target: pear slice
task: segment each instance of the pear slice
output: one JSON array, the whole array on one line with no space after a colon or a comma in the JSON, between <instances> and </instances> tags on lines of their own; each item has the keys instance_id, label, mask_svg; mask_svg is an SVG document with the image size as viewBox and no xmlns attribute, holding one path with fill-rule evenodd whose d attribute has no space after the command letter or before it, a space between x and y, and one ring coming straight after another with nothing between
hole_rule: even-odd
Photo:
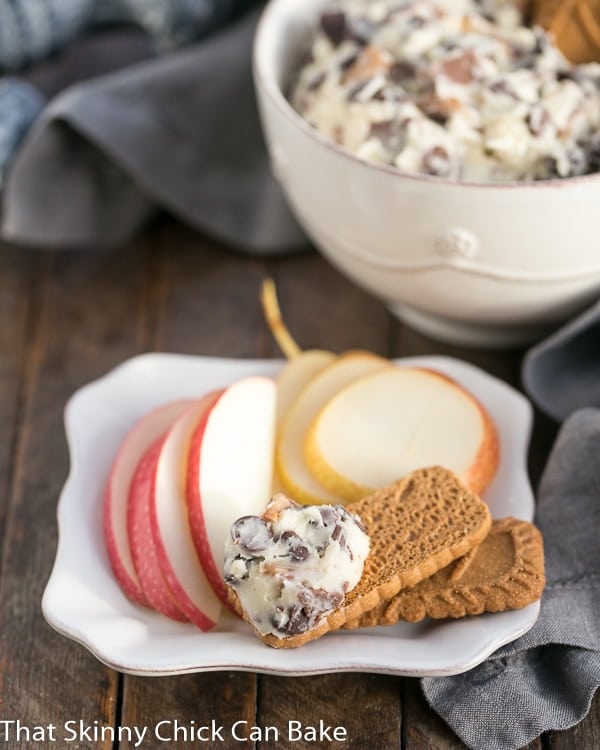
<instances>
[{"instance_id":1,"label":"pear slice","mask_svg":"<svg viewBox=\"0 0 600 750\"><path fill-rule=\"evenodd\" d=\"M275 423L276 435L280 434L283 423L292 405L303 388L320 372L335 361L337 355L329 351L313 349L300 352L287 362L275 380L276 388L276 419ZM277 467L274 461L271 495L286 491L279 476Z\"/></svg>"},{"instance_id":2,"label":"pear slice","mask_svg":"<svg viewBox=\"0 0 600 750\"><path fill-rule=\"evenodd\" d=\"M336 356L333 352L317 349L301 350L291 334L282 317L275 284L272 278L266 278L261 286L260 299L266 321L273 336L288 361L276 379L276 408L275 423L276 435L280 434L283 423L292 405L303 388L319 373L327 366L335 361ZM272 483L272 494L286 490L280 478L277 466L274 461Z\"/></svg>"},{"instance_id":3,"label":"pear slice","mask_svg":"<svg viewBox=\"0 0 600 750\"><path fill-rule=\"evenodd\" d=\"M310 380L335 361L336 357L334 353L323 350L313 349L302 352L286 363L276 379L277 398L276 415L276 421L277 429L280 430L284 420L297 397Z\"/></svg>"},{"instance_id":4,"label":"pear slice","mask_svg":"<svg viewBox=\"0 0 600 750\"><path fill-rule=\"evenodd\" d=\"M282 423L276 443L276 453L275 460L278 477L285 491L298 502L306 504L331 503L340 503L341 497L334 492L329 492L315 478L307 466L304 456L304 448L307 432L313 421L326 404L341 390L354 381L380 369L388 369L394 367L388 360L368 352L360 351L351 351L339 356L308 382L294 401Z\"/></svg>"},{"instance_id":5,"label":"pear slice","mask_svg":"<svg viewBox=\"0 0 600 750\"><path fill-rule=\"evenodd\" d=\"M451 470L474 492L480 494L491 480L498 464L498 438L492 419L473 395L447 376L429 369L392 366L354 381L328 401L312 421L305 440L304 455L306 464L318 483L347 502L355 501L375 490L388 485L416 469L433 465L441 465Z\"/></svg>"}]
</instances>

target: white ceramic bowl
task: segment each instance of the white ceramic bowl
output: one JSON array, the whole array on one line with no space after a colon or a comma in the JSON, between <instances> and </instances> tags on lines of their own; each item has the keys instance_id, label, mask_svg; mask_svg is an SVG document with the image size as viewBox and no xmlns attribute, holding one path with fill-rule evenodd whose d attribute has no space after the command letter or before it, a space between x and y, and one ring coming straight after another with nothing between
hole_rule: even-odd
<instances>
[{"instance_id":1,"label":"white ceramic bowl","mask_svg":"<svg viewBox=\"0 0 600 750\"><path fill-rule=\"evenodd\" d=\"M320 135L287 102L284 92L307 46L313 24L326 0L271 0L264 12L254 42L254 74L262 119L273 167L298 220L323 254L357 283L384 300L392 311L414 326L445 339L476 345L502 345L530 340L584 307L600 291L600 174L534 183L486 184L457 183L434 177L406 175L393 168L364 162Z\"/></svg>"}]
</instances>

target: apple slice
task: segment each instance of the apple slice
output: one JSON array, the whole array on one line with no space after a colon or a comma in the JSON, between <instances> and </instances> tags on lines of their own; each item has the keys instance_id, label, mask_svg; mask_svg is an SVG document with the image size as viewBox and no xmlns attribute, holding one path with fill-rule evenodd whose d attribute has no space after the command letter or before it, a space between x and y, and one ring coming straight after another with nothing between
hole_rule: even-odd
<instances>
[{"instance_id":1,"label":"apple slice","mask_svg":"<svg viewBox=\"0 0 600 750\"><path fill-rule=\"evenodd\" d=\"M238 381L226 389L197 425L190 446L187 475L187 503L191 531L199 558L209 580L220 599L229 607L226 589L223 580L224 544L232 523L243 515L260 515L270 498L275 426L276 390L274 380L265 377L253 376Z\"/></svg>"},{"instance_id":2,"label":"apple slice","mask_svg":"<svg viewBox=\"0 0 600 750\"><path fill-rule=\"evenodd\" d=\"M391 362L368 352L355 351L343 354L308 382L294 401L283 423L278 437L276 449L276 464L277 474L285 490L298 502L307 504L340 502L340 496L335 492L328 491L310 472L304 457L304 444L307 432L314 419L326 403L343 388L357 379L381 369L392 368Z\"/></svg>"},{"instance_id":3,"label":"apple slice","mask_svg":"<svg viewBox=\"0 0 600 750\"><path fill-rule=\"evenodd\" d=\"M159 457L166 438L162 435L147 451L140 461L132 479L129 495L127 522L129 539L134 566L149 606L171 619L183 622L189 620L176 603L173 595L162 573L152 535L150 507Z\"/></svg>"},{"instance_id":4,"label":"apple slice","mask_svg":"<svg viewBox=\"0 0 600 750\"><path fill-rule=\"evenodd\" d=\"M350 502L389 484L416 469L434 465L441 465L455 472L473 492L481 493L493 477L498 461L498 441L495 427L489 415L473 395L447 376L429 369L391 367L362 378L349 385L328 402L313 421L305 442L305 458L312 472L329 491L337 493Z\"/></svg>"},{"instance_id":5,"label":"apple slice","mask_svg":"<svg viewBox=\"0 0 600 750\"><path fill-rule=\"evenodd\" d=\"M212 629L217 622L221 612L221 605L202 567L193 541L187 512L185 491L186 483L186 465L192 436L197 425L202 422L220 398L222 391L214 391L205 396L183 413L170 430L160 448L150 502L151 537L163 576L178 606L188 619L204 631ZM235 471L235 466L230 466L228 471ZM237 424L233 423L229 427L234 430Z\"/></svg>"},{"instance_id":6,"label":"apple slice","mask_svg":"<svg viewBox=\"0 0 600 750\"><path fill-rule=\"evenodd\" d=\"M283 421L300 392L308 382L326 367L335 361L336 355L329 351L314 349L301 352L292 359L288 361L279 374L276 380L277 394L277 404L276 415L277 431L281 428Z\"/></svg>"},{"instance_id":7,"label":"apple slice","mask_svg":"<svg viewBox=\"0 0 600 750\"><path fill-rule=\"evenodd\" d=\"M133 475L142 457L150 447L171 425L187 406L189 402L177 401L157 408L141 418L127 434L120 447L112 467L104 497L103 514L103 530L106 548L111 566L118 583L125 594L134 602L148 606L148 602L144 594L133 563L127 529L127 511L129 491Z\"/></svg>"}]
</instances>

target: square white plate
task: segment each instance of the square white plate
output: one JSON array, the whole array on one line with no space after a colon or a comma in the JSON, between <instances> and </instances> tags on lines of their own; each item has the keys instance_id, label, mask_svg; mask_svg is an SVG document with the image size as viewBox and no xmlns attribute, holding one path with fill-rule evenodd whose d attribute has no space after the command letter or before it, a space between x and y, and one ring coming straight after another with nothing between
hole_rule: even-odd
<instances>
[{"instance_id":1,"label":"square white plate","mask_svg":"<svg viewBox=\"0 0 600 750\"><path fill-rule=\"evenodd\" d=\"M180 624L134 604L125 597L113 577L103 541L102 528L102 499L108 473L121 441L134 422L152 408L171 400L194 397L250 374L275 375L283 363L273 360L238 360L151 353L133 358L75 393L66 406L65 421L72 466L58 505L59 540L55 563L42 600L43 614L53 628L87 647L100 661L122 672L145 675L160 675L230 669L289 675L301 675L345 671L373 672L415 676L455 674L472 668L499 647L523 634L533 625L539 613L539 602L520 610L461 619L336 632L296 650L275 650L262 644L244 623L227 614L217 629L205 634L189 624ZM399 360L399 364L422 365L438 369L458 381L476 395L489 411L499 430L501 458L498 473L484 496L495 519L510 515L530 521L535 505L525 466L532 416L529 402L511 387L464 362L440 357L422 357Z\"/></svg>"}]
</instances>

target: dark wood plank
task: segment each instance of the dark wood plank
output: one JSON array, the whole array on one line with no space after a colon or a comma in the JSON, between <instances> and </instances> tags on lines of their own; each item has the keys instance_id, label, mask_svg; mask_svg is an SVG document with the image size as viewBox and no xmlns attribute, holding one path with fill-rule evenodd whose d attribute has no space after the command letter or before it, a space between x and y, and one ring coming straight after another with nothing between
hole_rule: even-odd
<instances>
[{"instance_id":1,"label":"dark wood plank","mask_svg":"<svg viewBox=\"0 0 600 750\"><path fill-rule=\"evenodd\" d=\"M256 682L253 675L237 672L212 672L171 677L155 678L126 677L122 709L120 720L121 726L135 726L148 729L142 746L146 750L161 748L219 747L227 750L254 747L256 743L241 741L232 735L232 729L238 737L244 736L244 730L255 724ZM118 747L131 748L133 744L123 741ZM212 737L214 742L204 741Z\"/></svg>"},{"instance_id":2,"label":"dark wood plank","mask_svg":"<svg viewBox=\"0 0 600 750\"><path fill-rule=\"evenodd\" d=\"M21 427L16 441L13 482L4 538L2 588L0 594L0 658L2 681L0 686L3 715L42 725L70 720L114 725L118 675L103 666L82 647L51 631L42 618L39 601L52 564L56 546L56 501L69 469L61 415L66 401L76 388L101 374L141 347L142 329L138 305L143 267L143 249L139 245L125 253L36 255L31 318L26 363ZM83 740L77 745L81 748L111 748L111 741ZM20 748L28 746L17 739L6 746Z\"/></svg>"},{"instance_id":3,"label":"dark wood plank","mask_svg":"<svg viewBox=\"0 0 600 750\"><path fill-rule=\"evenodd\" d=\"M520 380L519 372L521 353L519 349L494 349L472 348L435 339L407 326L398 320L394 329L393 342L393 352L395 356L410 356L435 355L450 357L463 360L518 387Z\"/></svg>"},{"instance_id":4,"label":"dark wood plank","mask_svg":"<svg viewBox=\"0 0 600 750\"><path fill-rule=\"evenodd\" d=\"M405 716L404 722L402 747L406 750L429 750L434 747L438 750L459 750L465 747L463 743L450 729L441 718L429 709L420 689L418 681L414 679L406 679L403 692Z\"/></svg>"},{"instance_id":5,"label":"dark wood plank","mask_svg":"<svg viewBox=\"0 0 600 750\"><path fill-rule=\"evenodd\" d=\"M528 459L528 469L531 482L534 489L537 489L541 476L546 465L560 426L549 417L540 412L538 409L534 409L534 419Z\"/></svg>"},{"instance_id":6,"label":"dark wood plank","mask_svg":"<svg viewBox=\"0 0 600 750\"><path fill-rule=\"evenodd\" d=\"M273 356L275 350L263 320L259 297L260 285L267 272L265 262L260 259L235 253L225 247L212 243L184 228L169 229L170 225L161 233L154 246L155 282L160 298L156 305L161 317L157 321L155 347L167 351L203 355L247 358Z\"/></svg>"},{"instance_id":7,"label":"dark wood plank","mask_svg":"<svg viewBox=\"0 0 600 750\"><path fill-rule=\"evenodd\" d=\"M279 731L278 739L268 738L260 746L261 750L277 750L283 747L292 747L304 750L312 748L358 750L390 750L401 746L401 706L400 681L392 677L363 674L330 674L319 676L298 678L278 677L262 677L260 685L257 720L258 726L275 726ZM326 735L319 734L324 727L330 728ZM339 726L337 740L334 731Z\"/></svg>"},{"instance_id":8,"label":"dark wood plank","mask_svg":"<svg viewBox=\"0 0 600 750\"><path fill-rule=\"evenodd\" d=\"M2 497L7 498L10 494L13 477L13 460L18 422L20 418L25 394L24 390L27 341L33 317L33 298L36 294L31 253L2 245L0 249L0 476L2 483ZM3 501L0 505L0 538L4 538L4 525L8 504Z\"/></svg>"},{"instance_id":9,"label":"dark wood plank","mask_svg":"<svg viewBox=\"0 0 600 750\"><path fill-rule=\"evenodd\" d=\"M571 750L575 748L583 750L597 750L600 746L600 692L597 691L593 700L590 712L584 720L571 729L560 732L552 732L547 734L545 738L547 750Z\"/></svg>"},{"instance_id":10,"label":"dark wood plank","mask_svg":"<svg viewBox=\"0 0 600 750\"><path fill-rule=\"evenodd\" d=\"M390 317L382 304L340 275L331 265L314 253L281 259L274 268L282 314L292 335L302 349L319 348L340 352L351 349L367 349L384 356L388 355L390 336Z\"/></svg>"}]
</instances>

